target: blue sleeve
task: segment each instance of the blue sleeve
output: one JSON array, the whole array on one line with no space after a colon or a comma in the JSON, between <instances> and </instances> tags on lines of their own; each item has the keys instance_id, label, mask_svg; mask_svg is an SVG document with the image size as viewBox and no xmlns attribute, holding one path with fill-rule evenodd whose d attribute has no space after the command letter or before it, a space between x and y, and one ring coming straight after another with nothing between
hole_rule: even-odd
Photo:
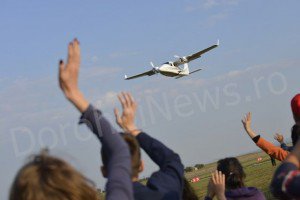
<instances>
[{"instance_id":1,"label":"blue sleeve","mask_svg":"<svg viewBox=\"0 0 300 200\"><path fill-rule=\"evenodd\" d=\"M279 197L281 199L294 199L294 198L298 199L300 196L300 192L299 188L300 184L300 172L296 166L294 164L290 163L283 163L276 171L273 177L273 179L271 183L271 190L275 197Z\"/></svg>"},{"instance_id":2,"label":"blue sleeve","mask_svg":"<svg viewBox=\"0 0 300 200\"><path fill-rule=\"evenodd\" d=\"M290 152L294 149L293 148L292 146L287 146L286 143L282 142L284 143L280 143L282 144L280 145L282 149Z\"/></svg>"},{"instance_id":3,"label":"blue sleeve","mask_svg":"<svg viewBox=\"0 0 300 200\"><path fill-rule=\"evenodd\" d=\"M184 168L183 164L181 162L179 155L175 153L163 144L157 140L142 132L136 137L141 147L149 156L159 167L159 171L152 174L147 183L147 186L153 189L158 190L165 194L172 199L181 199L182 197L183 184Z\"/></svg>"},{"instance_id":4,"label":"blue sleeve","mask_svg":"<svg viewBox=\"0 0 300 200\"><path fill-rule=\"evenodd\" d=\"M83 113L80 119L80 124L85 123L97 137L98 137L102 144L102 148L104 153L108 159L107 165L106 166L108 175L107 176L108 180L106 184L106 199L111 200L133 200L133 191L131 177L131 159L129 150L127 145L122 137L118 133L102 115L100 111L89 105L88 109Z\"/></svg>"}]
</instances>

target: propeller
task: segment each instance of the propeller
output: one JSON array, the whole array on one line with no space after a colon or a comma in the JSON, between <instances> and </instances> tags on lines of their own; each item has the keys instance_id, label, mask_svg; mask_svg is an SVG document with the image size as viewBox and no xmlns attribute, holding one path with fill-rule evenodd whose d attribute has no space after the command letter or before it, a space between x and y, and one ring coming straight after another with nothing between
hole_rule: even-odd
<instances>
[{"instance_id":1,"label":"propeller","mask_svg":"<svg viewBox=\"0 0 300 200\"><path fill-rule=\"evenodd\" d=\"M150 63L152 67L154 72L157 73L159 72L159 67L154 67L156 66L152 63L154 62L150 62Z\"/></svg>"}]
</instances>

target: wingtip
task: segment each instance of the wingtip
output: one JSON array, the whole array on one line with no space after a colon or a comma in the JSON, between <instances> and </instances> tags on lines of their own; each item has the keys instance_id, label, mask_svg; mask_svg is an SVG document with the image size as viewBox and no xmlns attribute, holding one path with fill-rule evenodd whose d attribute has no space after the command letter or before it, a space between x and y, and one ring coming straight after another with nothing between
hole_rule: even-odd
<instances>
[{"instance_id":1,"label":"wingtip","mask_svg":"<svg viewBox=\"0 0 300 200\"><path fill-rule=\"evenodd\" d=\"M219 46L220 44L220 42L218 38L217 43L216 45Z\"/></svg>"},{"instance_id":2,"label":"wingtip","mask_svg":"<svg viewBox=\"0 0 300 200\"><path fill-rule=\"evenodd\" d=\"M127 76L126 74L124 78L126 81L128 77Z\"/></svg>"}]
</instances>

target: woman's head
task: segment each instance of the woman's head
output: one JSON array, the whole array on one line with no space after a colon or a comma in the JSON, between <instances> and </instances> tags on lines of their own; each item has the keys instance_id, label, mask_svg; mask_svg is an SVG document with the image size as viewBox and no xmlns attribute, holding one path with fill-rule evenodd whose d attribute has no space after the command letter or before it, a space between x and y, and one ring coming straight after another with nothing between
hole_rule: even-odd
<instances>
[{"instance_id":1,"label":"woman's head","mask_svg":"<svg viewBox=\"0 0 300 200\"><path fill-rule=\"evenodd\" d=\"M12 185L10 193L10 200L64 200L62 199L71 200L83 200L87 199L96 200L97 198L97 193L95 189L92 185L90 181L86 179L83 175L76 170L69 164L62 160L48 155L47 151L42 151L39 155L33 156L28 163L23 166L19 171Z\"/></svg>"},{"instance_id":2,"label":"woman's head","mask_svg":"<svg viewBox=\"0 0 300 200\"><path fill-rule=\"evenodd\" d=\"M232 158L227 158L219 160L217 166L217 170L222 172L225 176L226 182L226 188L229 189L236 189L242 187L244 187L244 180L246 176L242 166L238 160L237 158L231 157Z\"/></svg>"}]
</instances>

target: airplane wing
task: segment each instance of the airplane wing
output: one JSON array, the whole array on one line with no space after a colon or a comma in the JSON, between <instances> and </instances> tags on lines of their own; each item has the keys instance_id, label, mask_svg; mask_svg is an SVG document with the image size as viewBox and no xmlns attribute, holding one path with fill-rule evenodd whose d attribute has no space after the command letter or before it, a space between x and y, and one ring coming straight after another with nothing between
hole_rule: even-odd
<instances>
[{"instance_id":1,"label":"airplane wing","mask_svg":"<svg viewBox=\"0 0 300 200\"><path fill-rule=\"evenodd\" d=\"M198 58L202 56L201 55L219 46L219 39L217 43L217 44L211 46L203 50L191 55L187 56L186 57L187 61L189 62Z\"/></svg>"},{"instance_id":2,"label":"airplane wing","mask_svg":"<svg viewBox=\"0 0 300 200\"><path fill-rule=\"evenodd\" d=\"M194 54L181 58L178 58L180 59L172 63L176 66L178 66L182 64L187 63L200 57L201 57L201 55L219 46L219 41L218 39L217 44L211 46Z\"/></svg>"},{"instance_id":3,"label":"airplane wing","mask_svg":"<svg viewBox=\"0 0 300 200\"><path fill-rule=\"evenodd\" d=\"M140 74L129 77L128 78L126 74L125 76L125 80L135 79L136 78L144 76L151 76L157 73L153 70L151 70Z\"/></svg>"}]
</instances>

